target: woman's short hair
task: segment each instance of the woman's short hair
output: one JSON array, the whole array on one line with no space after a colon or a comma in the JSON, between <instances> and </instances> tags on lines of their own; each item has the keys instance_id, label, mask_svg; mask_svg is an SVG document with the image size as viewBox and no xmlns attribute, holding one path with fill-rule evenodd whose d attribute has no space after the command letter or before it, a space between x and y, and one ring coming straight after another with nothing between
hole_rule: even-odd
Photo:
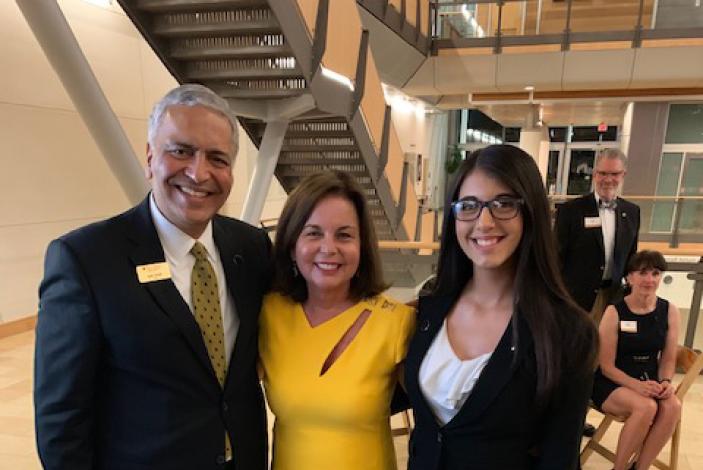
<instances>
[{"instance_id":1,"label":"woman's short hair","mask_svg":"<svg viewBox=\"0 0 703 470\"><path fill-rule=\"evenodd\" d=\"M360 255L358 270L351 280L349 295L355 301L381 294L387 287L383 279L377 239L373 223L367 209L366 199L362 189L350 174L338 170L328 170L305 177L288 196L277 225L274 247L274 289L298 302L307 300L308 293L305 279L295 273L292 257L298 239L308 219L319 202L330 196L340 196L351 202L355 209L359 222Z\"/></svg>"},{"instance_id":2,"label":"woman's short hair","mask_svg":"<svg viewBox=\"0 0 703 470\"><path fill-rule=\"evenodd\" d=\"M651 250L642 250L633 255L628 261L626 269L626 274L629 274L633 272L650 269L656 269L663 272L667 270L667 263L663 255L659 251Z\"/></svg>"}]
</instances>

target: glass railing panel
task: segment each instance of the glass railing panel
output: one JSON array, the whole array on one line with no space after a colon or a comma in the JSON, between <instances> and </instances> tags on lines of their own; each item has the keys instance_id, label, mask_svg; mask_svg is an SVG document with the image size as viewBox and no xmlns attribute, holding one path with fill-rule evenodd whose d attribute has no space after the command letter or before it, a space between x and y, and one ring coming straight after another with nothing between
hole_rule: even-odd
<instances>
[{"instance_id":1,"label":"glass railing panel","mask_svg":"<svg viewBox=\"0 0 703 470\"><path fill-rule=\"evenodd\" d=\"M319 0L297 0L298 6L303 17L305 21L308 31L310 34L311 38L314 38L314 32L316 20L318 6Z\"/></svg>"},{"instance_id":2,"label":"glass railing panel","mask_svg":"<svg viewBox=\"0 0 703 470\"><path fill-rule=\"evenodd\" d=\"M362 27L355 0L335 0L329 9L327 32L326 47L322 62L326 68L343 76L350 80L354 80L356 73L356 67Z\"/></svg>"},{"instance_id":3,"label":"glass railing panel","mask_svg":"<svg viewBox=\"0 0 703 470\"><path fill-rule=\"evenodd\" d=\"M700 31L703 27L703 10L700 6L684 4L679 0L570 0L557 1L549 0L505 0L501 8L497 1L487 2L476 0L439 0L432 2L431 11L434 38L442 39L496 37L499 26L499 16L501 35L509 37L562 34L568 25L570 33L584 33L633 32L640 24L643 31L688 29L693 30L690 37L701 37ZM596 36L587 40L622 40L622 34L616 34L612 38ZM679 37L676 32L673 37Z\"/></svg>"},{"instance_id":4,"label":"glass railing panel","mask_svg":"<svg viewBox=\"0 0 703 470\"><path fill-rule=\"evenodd\" d=\"M641 0L579 0L572 2L571 11L570 30L574 32L632 31L637 27ZM651 18L654 0L642 0L642 24L648 24L647 20L651 22Z\"/></svg>"},{"instance_id":5,"label":"glass railing panel","mask_svg":"<svg viewBox=\"0 0 703 470\"><path fill-rule=\"evenodd\" d=\"M406 0L406 8L405 19L410 25L414 26L417 21L416 15L417 9L417 4L416 0Z\"/></svg>"},{"instance_id":6,"label":"glass railing panel","mask_svg":"<svg viewBox=\"0 0 703 470\"><path fill-rule=\"evenodd\" d=\"M421 13L420 18L421 16L420 32L426 37L428 37L429 33L430 6L430 0L421 0L420 3Z\"/></svg>"},{"instance_id":7,"label":"glass railing panel","mask_svg":"<svg viewBox=\"0 0 703 470\"><path fill-rule=\"evenodd\" d=\"M378 154L382 138L386 102L378 72L371 52L369 51L367 58L364 95L363 95L360 107L363 113L375 149Z\"/></svg>"},{"instance_id":8,"label":"glass railing panel","mask_svg":"<svg viewBox=\"0 0 703 470\"><path fill-rule=\"evenodd\" d=\"M699 28L703 26L703 9L700 2L696 1L668 0L659 0L655 2L656 8L651 17L649 22L644 23L645 29L670 29L693 28Z\"/></svg>"}]
</instances>

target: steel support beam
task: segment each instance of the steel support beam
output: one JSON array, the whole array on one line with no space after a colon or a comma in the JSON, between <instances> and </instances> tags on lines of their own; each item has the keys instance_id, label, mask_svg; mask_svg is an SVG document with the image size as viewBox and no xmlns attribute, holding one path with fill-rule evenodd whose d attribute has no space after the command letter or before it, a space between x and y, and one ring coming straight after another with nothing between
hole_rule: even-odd
<instances>
[{"instance_id":1,"label":"steel support beam","mask_svg":"<svg viewBox=\"0 0 703 470\"><path fill-rule=\"evenodd\" d=\"M107 163L130 202L135 204L142 200L149 189L144 172L117 118L107 100L56 0L15 0L46 56L59 78Z\"/></svg>"},{"instance_id":2,"label":"steel support beam","mask_svg":"<svg viewBox=\"0 0 703 470\"><path fill-rule=\"evenodd\" d=\"M251 179L245 200L241 220L253 225L258 225L275 170L288 125L288 121L273 121L267 123L261 143L253 175Z\"/></svg>"}]
</instances>

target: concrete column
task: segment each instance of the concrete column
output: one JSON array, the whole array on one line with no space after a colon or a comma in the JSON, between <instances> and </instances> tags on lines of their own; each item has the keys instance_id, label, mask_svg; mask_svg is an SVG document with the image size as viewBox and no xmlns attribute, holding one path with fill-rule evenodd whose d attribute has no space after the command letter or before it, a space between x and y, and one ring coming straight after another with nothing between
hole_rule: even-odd
<instances>
[{"instance_id":1,"label":"concrete column","mask_svg":"<svg viewBox=\"0 0 703 470\"><path fill-rule=\"evenodd\" d=\"M543 126L542 127L522 128L520 135L519 147L533 157L537 163L541 174L543 183L546 183L546 179L549 154L549 140L547 128Z\"/></svg>"},{"instance_id":2,"label":"concrete column","mask_svg":"<svg viewBox=\"0 0 703 470\"><path fill-rule=\"evenodd\" d=\"M256 162L254 171L245 200L241 220L253 225L258 225L272 180L289 121L274 121L267 123L259 150L259 154Z\"/></svg>"},{"instance_id":3,"label":"concrete column","mask_svg":"<svg viewBox=\"0 0 703 470\"><path fill-rule=\"evenodd\" d=\"M144 172L116 116L112 110L60 8L55 0L15 0L48 59L58 76L111 170L117 179L128 199L135 204L142 200L149 189Z\"/></svg>"}]
</instances>

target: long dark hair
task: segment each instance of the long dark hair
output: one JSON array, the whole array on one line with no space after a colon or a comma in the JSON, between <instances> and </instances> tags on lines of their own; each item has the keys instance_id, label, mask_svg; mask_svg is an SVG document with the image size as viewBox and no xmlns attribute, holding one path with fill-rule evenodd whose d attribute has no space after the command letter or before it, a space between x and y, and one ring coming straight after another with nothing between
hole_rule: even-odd
<instances>
[{"instance_id":1,"label":"long dark hair","mask_svg":"<svg viewBox=\"0 0 703 470\"><path fill-rule=\"evenodd\" d=\"M360 254L359 265L356 275L352 278L349 291L350 298L356 301L377 295L387 289L382 272L377 240L373 223L369 214L363 190L350 174L337 170L328 170L305 177L289 195L283 209L277 226L273 252L274 264L274 289L298 302L304 302L308 296L307 284L302 276L294 274L293 263L291 254L306 223L314 209L320 201L329 196L340 196L350 201L355 208L359 221Z\"/></svg>"},{"instance_id":2,"label":"long dark hair","mask_svg":"<svg viewBox=\"0 0 703 470\"><path fill-rule=\"evenodd\" d=\"M584 311L572 301L562 281L556 257L556 243L551 227L549 205L538 168L533 158L521 149L510 145L492 145L470 154L460 167L449 192L445 209L438 265L437 283L432 295L457 295L473 275L473 265L458 244L455 227L455 219L450 204L457 199L461 184L470 173L479 169L503 183L522 199L523 235L516 250L515 293L515 313L511 321L516 339L518 316L524 319L533 337L537 368L537 400L545 404L561 380L565 369L592 368L595 362L597 336L594 328Z\"/></svg>"}]
</instances>

